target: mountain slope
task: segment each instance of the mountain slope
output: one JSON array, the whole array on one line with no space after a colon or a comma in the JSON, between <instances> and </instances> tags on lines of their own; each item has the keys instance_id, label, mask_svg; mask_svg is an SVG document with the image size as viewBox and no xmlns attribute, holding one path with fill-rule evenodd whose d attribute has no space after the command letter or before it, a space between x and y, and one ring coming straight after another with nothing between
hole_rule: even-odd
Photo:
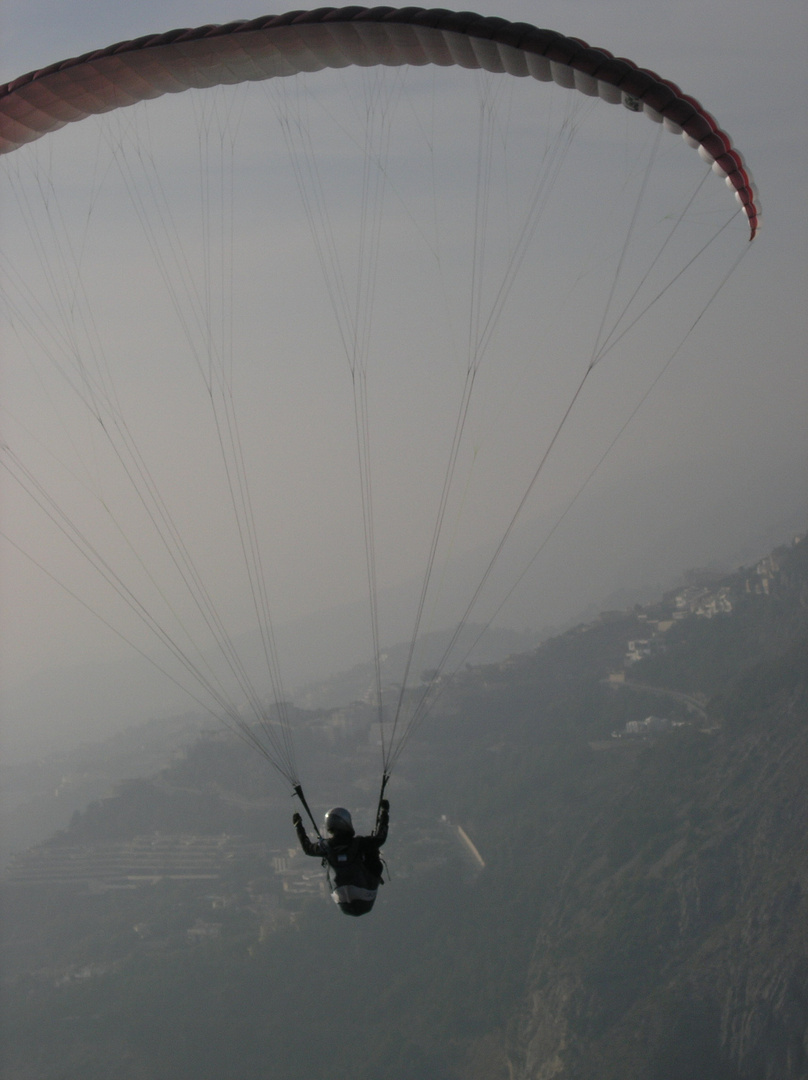
<instances>
[{"instance_id":1,"label":"mountain slope","mask_svg":"<svg viewBox=\"0 0 808 1080\"><path fill-rule=\"evenodd\" d=\"M68 1075L126 1080L298 1080L350 1075L357 1080L636 1080L803 1080L808 1073L808 853L808 542L725 578L698 576L651 607L607 614L508 661L466 670L445 686L438 710L412 740L393 780L389 878L371 917L345 921L320 890L317 862L289 855L291 802L240 743L210 736L152 779L128 783L75 816L70 828L18 860L19 876L4 886L3 1074L11 1080L51 1080ZM297 715L312 804L346 803L368 822L378 789L368 709L346 724L322 710ZM469 857L456 825L471 838L484 865ZM142 868L127 878L121 859ZM283 874L299 891L280 889ZM186 871L195 858L199 880Z\"/></svg>"},{"instance_id":2,"label":"mountain slope","mask_svg":"<svg viewBox=\"0 0 808 1080\"><path fill-rule=\"evenodd\" d=\"M707 706L720 725L711 735L692 730L663 740L643 751L630 778L610 793L599 814L582 832L564 870L557 896L542 918L528 982L528 1001L512 1043L523 1079L648 1076L654 1080L684 1080L697 1076L762 1080L808 1076L808 863L804 841L808 831L808 544L789 553L771 596L716 623L685 627L668 652L647 663L641 677L696 688L721 684Z\"/></svg>"}]
</instances>

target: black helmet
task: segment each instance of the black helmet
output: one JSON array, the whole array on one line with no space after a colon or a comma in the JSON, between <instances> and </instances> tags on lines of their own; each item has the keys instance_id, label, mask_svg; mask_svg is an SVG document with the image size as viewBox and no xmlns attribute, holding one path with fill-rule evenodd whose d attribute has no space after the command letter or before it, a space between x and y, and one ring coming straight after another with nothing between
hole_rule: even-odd
<instances>
[{"instance_id":1,"label":"black helmet","mask_svg":"<svg viewBox=\"0 0 808 1080\"><path fill-rule=\"evenodd\" d=\"M335 807L328 811L325 817L325 828L328 833L348 833L353 834L354 831L350 812L346 809L341 807Z\"/></svg>"}]
</instances>

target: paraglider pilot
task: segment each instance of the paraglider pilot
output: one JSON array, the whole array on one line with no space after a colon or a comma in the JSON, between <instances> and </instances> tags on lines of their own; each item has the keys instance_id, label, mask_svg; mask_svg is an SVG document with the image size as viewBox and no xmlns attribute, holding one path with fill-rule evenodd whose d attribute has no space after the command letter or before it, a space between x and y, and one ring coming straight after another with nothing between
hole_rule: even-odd
<instances>
[{"instance_id":1,"label":"paraglider pilot","mask_svg":"<svg viewBox=\"0 0 808 1080\"><path fill-rule=\"evenodd\" d=\"M372 908L376 898L378 887L382 882L382 863L379 852L387 837L389 820L389 802L385 799L380 802L380 813L377 828L370 836L356 836L349 811L340 807L333 808L325 816L326 837L313 841L308 836L299 813L293 815L293 821L301 847L306 855L321 858L329 873L329 881L332 887L332 898L345 915L358 916L368 913Z\"/></svg>"}]
</instances>

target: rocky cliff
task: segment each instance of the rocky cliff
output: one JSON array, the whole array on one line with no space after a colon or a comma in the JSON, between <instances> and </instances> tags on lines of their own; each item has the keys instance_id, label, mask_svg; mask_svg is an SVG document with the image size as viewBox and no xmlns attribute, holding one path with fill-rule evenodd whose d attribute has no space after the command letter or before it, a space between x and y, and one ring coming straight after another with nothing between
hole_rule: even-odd
<instances>
[{"instance_id":1,"label":"rocky cliff","mask_svg":"<svg viewBox=\"0 0 808 1080\"><path fill-rule=\"evenodd\" d=\"M742 580L733 582L737 594L751 598L722 621L681 628L665 653L647 662L642 677L703 693L711 672L699 661L716 637L735 640L735 660L707 702L708 723L643 746L629 777L615 787L579 837L567 859L556 896L542 915L530 970L525 1008L515 1024L510 1044L511 1073L520 1080L620 1080L641 1076L650 1080L794 1080L808 1076L808 602L808 543L784 553L760 604ZM681 686L682 671L697 684Z\"/></svg>"}]
</instances>

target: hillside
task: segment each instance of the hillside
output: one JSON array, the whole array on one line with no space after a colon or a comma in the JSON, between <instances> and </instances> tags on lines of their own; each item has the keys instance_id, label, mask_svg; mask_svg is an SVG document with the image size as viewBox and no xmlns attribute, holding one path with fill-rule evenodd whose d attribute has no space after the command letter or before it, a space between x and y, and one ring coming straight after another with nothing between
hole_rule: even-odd
<instances>
[{"instance_id":1,"label":"hillside","mask_svg":"<svg viewBox=\"0 0 808 1080\"><path fill-rule=\"evenodd\" d=\"M808 861L804 842L808 831L808 580L805 549L775 559L767 599L736 589L748 581L727 583L740 595L732 614L682 625L664 652L638 665L635 674L650 683L704 695L713 728L664 739L644 752L633 775L615 790L576 840L575 850L564 865L559 889L542 920L528 982L529 1003L515 1037L523 1077L600 1077L606 1080L629 1077L793 1078L808 1076Z\"/></svg>"},{"instance_id":2,"label":"hillside","mask_svg":"<svg viewBox=\"0 0 808 1080\"><path fill-rule=\"evenodd\" d=\"M694 1080L797 1080L808 1075L808 793L808 544L802 542L727 577L699 574L652 606L608 613L507 661L468 669L444 688L439 707L411 744L393 781L389 879L371 917L343 920L325 895L320 868L291 849L291 803L257 757L236 741L210 734L151 779L127 782L74 816L69 828L14 860L3 886L3 1075L10 1080L54 1080L58 1077L241 1080L352 1076L362 1080L590 1080ZM369 822L378 783L368 715L358 707L298 712L307 788L317 808L343 801ZM458 826L480 854L471 858Z\"/></svg>"}]
</instances>

